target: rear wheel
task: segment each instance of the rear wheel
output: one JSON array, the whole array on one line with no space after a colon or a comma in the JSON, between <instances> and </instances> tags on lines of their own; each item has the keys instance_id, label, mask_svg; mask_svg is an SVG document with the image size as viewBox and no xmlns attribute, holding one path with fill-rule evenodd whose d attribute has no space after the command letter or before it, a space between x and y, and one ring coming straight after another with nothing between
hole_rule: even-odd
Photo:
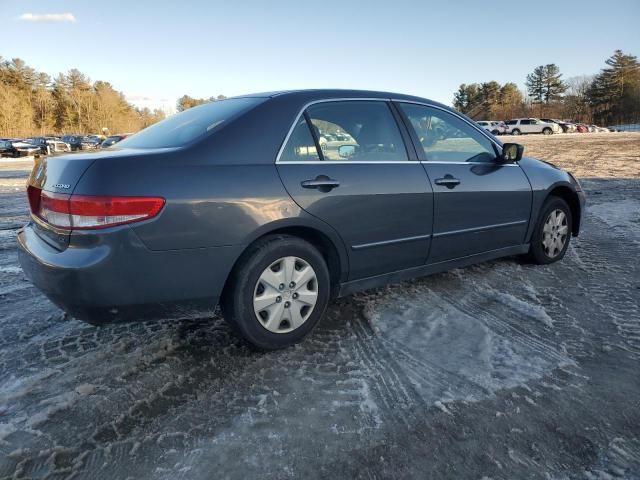
<instances>
[{"instance_id":1,"label":"rear wheel","mask_svg":"<svg viewBox=\"0 0 640 480\"><path fill-rule=\"evenodd\" d=\"M534 262L540 264L548 264L553 263L563 258L569 245L572 231L572 218L570 209L568 205L562 198L551 196L545 202L532 236L529 257Z\"/></svg>"},{"instance_id":2,"label":"rear wheel","mask_svg":"<svg viewBox=\"0 0 640 480\"><path fill-rule=\"evenodd\" d=\"M491 132L493 135L497 135L496 136L500 134L500 131L496 129L495 129Z\"/></svg>"},{"instance_id":3,"label":"rear wheel","mask_svg":"<svg viewBox=\"0 0 640 480\"><path fill-rule=\"evenodd\" d=\"M551 135L553 132L551 128L545 127L547 128L544 128L542 133L546 135Z\"/></svg>"},{"instance_id":4,"label":"rear wheel","mask_svg":"<svg viewBox=\"0 0 640 480\"><path fill-rule=\"evenodd\" d=\"M520 135L521 133L519 129L513 129L511 132L512 135Z\"/></svg>"},{"instance_id":5,"label":"rear wheel","mask_svg":"<svg viewBox=\"0 0 640 480\"><path fill-rule=\"evenodd\" d=\"M264 238L254 245L245 253L232 274L221 302L223 316L240 336L254 346L267 351L286 347L301 341L314 327L323 315L329 300L330 278L325 260L315 247L302 239L287 235L278 235Z\"/></svg>"}]
</instances>

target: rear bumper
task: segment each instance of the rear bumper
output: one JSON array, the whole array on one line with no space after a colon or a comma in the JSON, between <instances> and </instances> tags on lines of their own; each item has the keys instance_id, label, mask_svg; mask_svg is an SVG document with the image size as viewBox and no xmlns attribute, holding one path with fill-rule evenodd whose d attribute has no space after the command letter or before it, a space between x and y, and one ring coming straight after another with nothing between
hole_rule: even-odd
<instances>
[{"instance_id":1,"label":"rear bumper","mask_svg":"<svg viewBox=\"0 0 640 480\"><path fill-rule=\"evenodd\" d=\"M53 247L38 234L31 222L18 232L19 260L25 274L50 300L74 317L95 324L156 318L179 318L207 315L215 308L227 277L235 260L242 251L242 247L219 247L164 251L150 251L140 240L131 228L126 226L105 230L98 234L73 234L68 247L62 251Z\"/></svg>"}]
</instances>

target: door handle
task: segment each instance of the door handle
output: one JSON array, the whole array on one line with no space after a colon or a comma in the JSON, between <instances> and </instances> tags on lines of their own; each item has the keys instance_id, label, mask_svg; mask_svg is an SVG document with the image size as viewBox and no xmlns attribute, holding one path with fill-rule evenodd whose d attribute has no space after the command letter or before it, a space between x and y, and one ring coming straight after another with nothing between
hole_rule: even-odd
<instances>
[{"instance_id":1,"label":"door handle","mask_svg":"<svg viewBox=\"0 0 640 480\"><path fill-rule=\"evenodd\" d=\"M318 175L315 179L311 179L307 180L301 182L301 187L309 189L317 189L320 191L325 193L330 191L334 188L340 187L340 182L336 180L332 179L327 176L323 175Z\"/></svg>"},{"instance_id":2,"label":"door handle","mask_svg":"<svg viewBox=\"0 0 640 480\"><path fill-rule=\"evenodd\" d=\"M449 174L447 174L443 178L439 178L434 181L436 185L446 186L446 187L450 189L454 188L462 182L458 179Z\"/></svg>"}]
</instances>

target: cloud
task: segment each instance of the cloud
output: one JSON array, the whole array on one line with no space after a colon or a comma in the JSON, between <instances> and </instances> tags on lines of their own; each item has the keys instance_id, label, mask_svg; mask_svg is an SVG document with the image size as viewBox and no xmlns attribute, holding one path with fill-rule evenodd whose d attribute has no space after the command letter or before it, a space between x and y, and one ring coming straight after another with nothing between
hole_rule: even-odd
<instances>
[{"instance_id":1,"label":"cloud","mask_svg":"<svg viewBox=\"0 0 640 480\"><path fill-rule=\"evenodd\" d=\"M29 22L44 23L61 23L65 22L74 23L77 21L75 17L72 13L41 14L25 13L18 17L18 20Z\"/></svg>"}]
</instances>

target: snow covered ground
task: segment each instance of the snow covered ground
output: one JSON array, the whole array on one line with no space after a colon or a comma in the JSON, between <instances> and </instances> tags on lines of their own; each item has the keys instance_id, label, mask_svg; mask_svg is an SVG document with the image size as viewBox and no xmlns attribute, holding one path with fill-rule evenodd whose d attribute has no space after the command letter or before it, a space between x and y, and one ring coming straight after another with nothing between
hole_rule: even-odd
<instances>
[{"instance_id":1,"label":"snow covered ground","mask_svg":"<svg viewBox=\"0 0 640 480\"><path fill-rule=\"evenodd\" d=\"M588 192L589 210L581 237L573 242L564 262L548 267L531 266L514 259L505 259L371 291L332 303L325 320L308 340L293 349L269 354L254 354L236 339L220 318L139 323L96 328L65 316L25 280L16 259L15 229L26 221L26 203L23 191L29 163L0 163L0 478L172 479L247 478L584 478L589 479L640 478L640 178L582 180Z\"/></svg>"}]
</instances>

